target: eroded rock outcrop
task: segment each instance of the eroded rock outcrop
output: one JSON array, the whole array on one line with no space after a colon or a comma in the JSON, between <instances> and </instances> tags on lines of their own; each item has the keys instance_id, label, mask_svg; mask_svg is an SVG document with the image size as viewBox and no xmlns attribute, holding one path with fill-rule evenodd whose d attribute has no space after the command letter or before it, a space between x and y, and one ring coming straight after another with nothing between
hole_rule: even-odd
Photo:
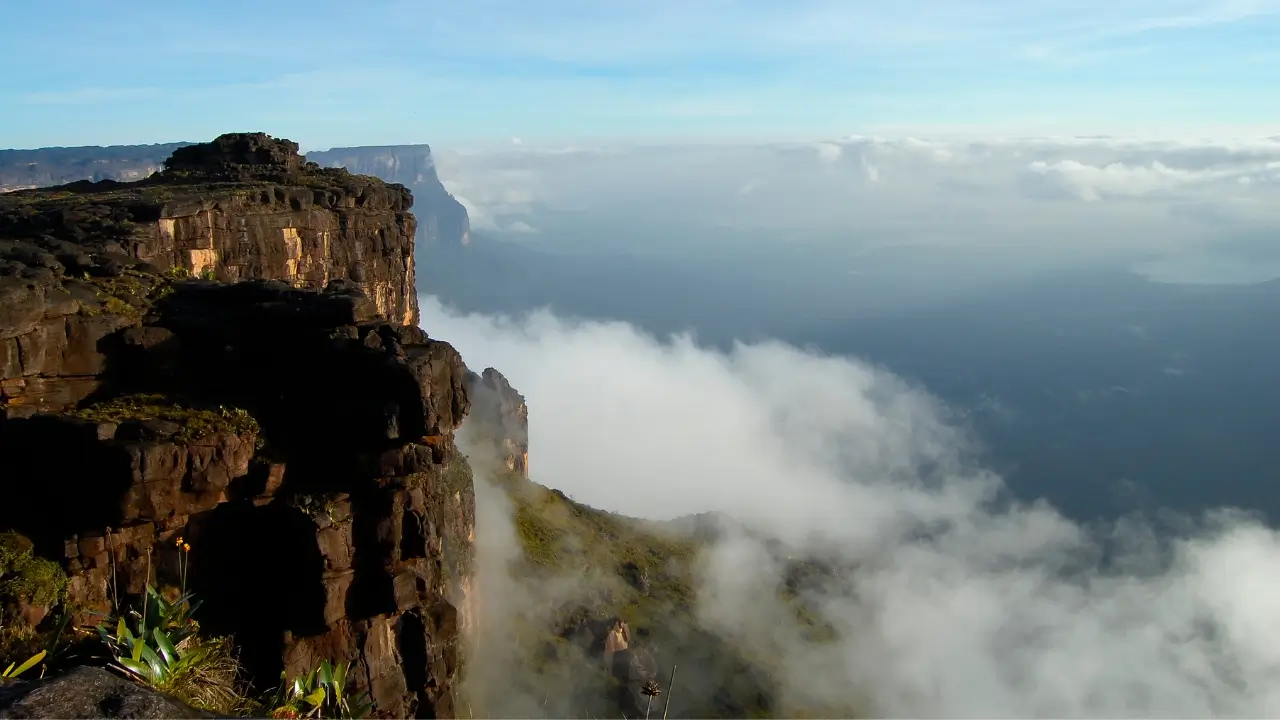
<instances>
[{"instance_id":1,"label":"eroded rock outcrop","mask_svg":"<svg viewBox=\"0 0 1280 720\"><path fill-rule=\"evenodd\" d=\"M61 562L69 575L68 603L82 623L153 584L186 584L204 599L202 623L210 632L234 635L245 669L266 687L323 659L354 662L353 675L385 716L452 716L460 662L459 611L470 583L475 512L471 474L452 437L470 408L466 367L455 349L418 329L413 285L411 196L402 188L305 164L292 143L259 135L235 135L178 150L158 177L130 185L98 183L0 197L0 529L12 529L33 540L37 555ZM191 279L211 267L213 279Z\"/></svg>"},{"instance_id":2,"label":"eroded rock outcrop","mask_svg":"<svg viewBox=\"0 0 1280 720\"><path fill-rule=\"evenodd\" d=\"M0 195L0 236L25 242L27 254L56 261L70 274L79 276L84 253L98 252L121 259L121 255L162 269L176 268L197 277L211 277L227 283L245 279L278 279L299 287L322 288L332 279L349 280L362 288L382 315L400 324L417 324L413 245L416 221L409 211L413 201L408 189L336 168L323 168L297 155L297 144L258 133L224 135L212 142L177 148L162 172L137 183L85 182ZM45 260L35 266L57 270Z\"/></svg>"},{"instance_id":3,"label":"eroded rock outcrop","mask_svg":"<svg viewBox=\"0 0 1280 720\"><path fill-rule=\"evenodd\" d=\"M472 442L483 445L510 470L521 474L527 478L529 474L528 429L528 409L524 396L514 389L506 378L494 368L488 368L480 374L468 372L466 376L466 386L473 405L467 428L469 438Z\"/></svg>"}]
</instances>

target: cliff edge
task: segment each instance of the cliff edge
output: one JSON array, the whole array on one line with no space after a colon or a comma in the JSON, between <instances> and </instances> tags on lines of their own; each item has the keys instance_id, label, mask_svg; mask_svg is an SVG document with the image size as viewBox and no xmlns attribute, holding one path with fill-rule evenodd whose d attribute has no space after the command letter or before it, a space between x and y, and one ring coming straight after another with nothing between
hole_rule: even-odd
<instances>
[{"instance_id":1,"label":"cliff edge","mask_svg":"<svg viewBox=\"0 0 1280 720\"><path fill-rule=\"evenodd\" d=\"M453 434L469 411L468 371L456 349L419 330L414 280L412 195L404 187L305 162L294 143L260 134L232 134L175 150L162 172L138 183L88 182L0 195L0 529L29 540L35 556L56 563L68 578L60 592L2 597L7 627L46 628L59 605L77 626L89 627L153 586L185 586L202 598L201 628L234 638L242 667L260 688L307 671L323 659L351 663L355 687L369 692L378 716L450 716L455 713L461 629L467 622L476 508L469 466L455 448Z\"/></svg>"},{"instance_id":2,"label":"cliff edge","mask_svg":"<svg viewBox=\"0 0 1280 720\"><path fill-rule=\"evenodd\" d=\"M372 299L380 314L404 326L418 323L413 249L416 220L410 211L414 199L406 188L335 168L322 168L297 154L298 144L257 133L224 135L210 143L179 147L167 160L162 171L140 182L85 182L0 194L0 237L25 239L52 253L96 252L126 256L160 269L178 268L193 276L232 282L248 279L280 280L299 287L322 288L332 279L351 280Z\"/></svg>"},{"instance_id":3,"label":"cliff edge","mask_svg":"<svg viewBox=\"0 0 1280 720\"><path fill-rule=\"evenodd\" d=\"M439 178L430 145L415 145L346 147L308 153L307 158L323 166L344 168L348 171L378 177L388 182L399 183L411 189L418 200L420 224L418 242L418 248L461 247L471 242L471 229L467 210L445 187Z\"/></svg>"}]
</instances>

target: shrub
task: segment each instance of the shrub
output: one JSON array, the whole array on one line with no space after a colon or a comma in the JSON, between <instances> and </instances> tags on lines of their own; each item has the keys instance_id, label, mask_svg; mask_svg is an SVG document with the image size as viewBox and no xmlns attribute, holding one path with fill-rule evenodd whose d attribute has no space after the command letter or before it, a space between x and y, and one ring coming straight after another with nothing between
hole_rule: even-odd
<instances>
[{"instance_id":1,"label":"shrub","mask_svg":"<svg viewBox=\"0 0 1280 720\"><path fill-rule=\"evenodd\" d=\"M57 563L34 555L31 541L17 532L0 533L0 604L22 600L34 605L52 606L61 600L67 585L67 575Z\"/></svg>"},{"instance_id":2,"label":"shrub","mask_svg":"<svg viewBox=\"0 0 1280 720\"><path fill-rule=\"evenodd\" d=\"M188 593L172 601L148 584L141 606L118 618L114 626L98 625L99 637L114 659L113 667L134 681L170 695L194 707L218 713L228 713L245 708L248 704L240 691L239 666L230 640L226 638L207 638L197 635L198 625L191 616L199 606Z\"/></svg>"},{"instance_id":3,"label":"shrub","mask_svg":"<svg viewBox=\"0 0 1280 720\"><path fill-rule=\"evenodd\" d=\"M347 694L347 674L350 667L348 663L333 664L327 659L307 674L298 676L290 683L282 673L283 682L275 698L270 704L270 718L324 718L357 719L365 717L373 707L365 693Z\"/></svg>"}]
</instances>

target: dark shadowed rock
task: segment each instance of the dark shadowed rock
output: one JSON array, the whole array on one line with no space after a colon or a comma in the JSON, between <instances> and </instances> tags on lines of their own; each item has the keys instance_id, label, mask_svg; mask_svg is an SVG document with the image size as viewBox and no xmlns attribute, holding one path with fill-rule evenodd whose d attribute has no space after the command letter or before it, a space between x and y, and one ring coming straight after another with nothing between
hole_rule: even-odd
<instances>
[{"instance_id":1,"label":"dark shadowed rock","mask_svg":"<svg viewBox=\"0 0 1280 720\"><path fill-rule=\"evenodd\" d=\"M650 590L650 586L648 573L645 568L633 561L628 560L621 565L619 569L619 575L638 592L643 595L647 595Z\"/></svg>"},{"instance_id":2,"label":"dark shadowed rock","mask_svg":"<svg viewBox=\"0 0 1280 720\"><path fill-rule=\"evenodd\" d=\"M27 719L51 719L128 718L134 719L213 718L217 716L194 709L172 698L118 677L103 669L94 667L78 667L61 676L34 681L22 681L0 686L0 718Z\"/></svg>"},{"instance_id":3,"label":"dark shadowed rock","mask_svg":"<svg viewBox=\"0 0 1280 720\"><path fill-rule=\"evenodd\" d=\"M175 149L164 165L166 171L178 173L187 172L225 179L239 180L272 173L293 173L300 169L304 160L298 153L299 144L285 139L277 139L260 133L233 133L220 136L211 142L191 145Z\"/></svg>"},{"instance_id":4,"label":"dark shadowed rock","mask_svg":"<svg viewBox=\"0 0 1280 720\"><path fill-rule=\"evenodd\" d=\"M475 521L471 476L451 437L471 406L465 386L466 368L456 350L413 327L384 322L361 291L339 285L325 291L301 290L276 282L216 283L174 282L135 324L100 338L95 398L12 416L0 426L0 454L6 459L0 525L31 536L41 554L66 564L71 602L86 613L107 610L113 580L125 595L141 593L148 571L173 583L181 567L173 539L182 535L190 544L188 583L204 600L202 623L210 632L234 635L249 675L269 685L285 670L292 677L323 659L355 663L357 683L371 691L379 710L395 716L452 713ZM248 613L242 598L252 592L258 597Z\"/></svg>"}]
</instances>

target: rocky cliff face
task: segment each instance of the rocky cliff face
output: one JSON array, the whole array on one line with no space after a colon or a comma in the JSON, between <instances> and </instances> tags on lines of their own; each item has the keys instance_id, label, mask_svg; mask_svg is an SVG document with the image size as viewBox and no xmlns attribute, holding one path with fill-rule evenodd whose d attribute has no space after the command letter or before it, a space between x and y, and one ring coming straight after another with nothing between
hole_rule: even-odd
<instances>
[{"instance_id":1,"label":"rocky cliff face","mask_svg":"<svg viewBox=\"0 0 1280 720\"><path fill-rule=\"evenodd\" d=\"M425 247L441 245L449 247L467 245L471 240L469 220L466 210L445 188L439 179L429 145L404 145L398 146L336 148L326 151L308 153L308 159L323 166L344 168L351 172L379 177L387 182L403 184L412 190L417 202L417 215L420 221L419 244Z\"/></svg>"},{"instance_id":2,"label":"rocky cliff face","mask_svg":"<svg viewBox=\"0 0 1280 720\"><path fill-rule=\"evenodd\" d=\"M79 184L0 197L0 527L30 537L38 555L61 562L70 577L67 602L82 623L153 584L178 584L181 536L190 545L188 586L203 598L203 627L235 637L245 669L267 686L327 659L354 662L359 685L370 690L380 715L452 716L473 553L475 510L470 467L454 448L454 433L470 409L468 372L456 350L416 328L411 197L404 188L306 164L292 143L259 135L230 135L176 151L161 174L140 183ZM24 607L23 622L40 622L47 608Z\"/></svg>"},{"instance_id":3,"label":"rocky cliff face","mask_svg":"<svg viewBox=\"0 0 1280 720\"><path fill-rule=\"evenodd\" d=\"M135 181L144 179L161 169L164 160L176 149L187 143L172 143L152 145L102 147L98 146L44 148L28 150L0 150L0 193L23 189L55 185L86 179L96 181L107 179L117 181Z\"/></svg>"},{"instance_id":4,"label":"rocky cliff face","mask_svg":"<svg viewBox=\"0 0 1280 720\"><path fill-rule=\"evenodd\" d=\"M413 244L417 221L409 211L413 197L407 189L336 169L323 169L302 161L293 142L269 140L260 135L235 135L204 145L187 146L174 152L166 171L140 183L80 182L55 188L8 193L0 197L0 237L35 238L42 250L72 260L69 270L75 272L74 247L87 248L226 282L248 279L280 280L299 287L322 288L332 279L351 280L373 299L378 312L400 324L417 324ZM227 159L214 162L211 153L220 153Z\"/></svg>"}]
</instances>

